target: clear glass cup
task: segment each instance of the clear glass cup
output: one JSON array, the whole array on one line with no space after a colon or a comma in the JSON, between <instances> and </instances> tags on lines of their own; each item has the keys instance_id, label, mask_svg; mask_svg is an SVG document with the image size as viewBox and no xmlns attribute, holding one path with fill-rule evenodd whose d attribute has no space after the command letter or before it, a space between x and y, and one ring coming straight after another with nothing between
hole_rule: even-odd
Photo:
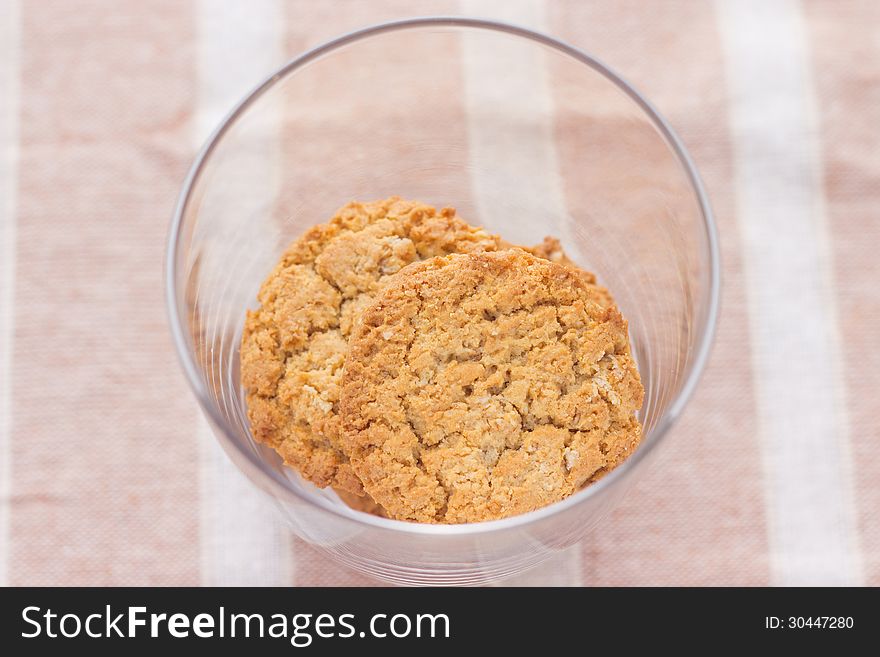
<instances>
[{"instance_id":1,"label":"clear glass cup","mask_svg":"<svg viewBox=\"0 0 880 657\"><path fill-rule=\"evenodd\" d=\"M638 92L594 58L552 38L515 26L463 18L424 18L379 25L338 38L291 61L252 92L222 122L198 156L184 184L171 228L167 259L167 293L171 328L186 375L223 448L240 469L275 502L295 534L355 569L387 581L412 584L481 584L522 572L579 541L622 496L683 409L706 361L717 313L719 284L718 248L711 211L694 166L670 127ZM389 520L349 509L331 490L319 490L282 465L274 452L252 441L239 376L238 351L245 310L255 306L258 287L286 246L310 226L323 221L348 200L372 200L396 194L440 206L453 205L465 219L518 244L537 244L546 234L559 237L570 257L592 272L612 291L629 322L632 343L647 394L640 415L645 431L641 446L627 461L596 483L553 505L504 520L460 525L428 525Z\"/></svg>"}]
</instances>

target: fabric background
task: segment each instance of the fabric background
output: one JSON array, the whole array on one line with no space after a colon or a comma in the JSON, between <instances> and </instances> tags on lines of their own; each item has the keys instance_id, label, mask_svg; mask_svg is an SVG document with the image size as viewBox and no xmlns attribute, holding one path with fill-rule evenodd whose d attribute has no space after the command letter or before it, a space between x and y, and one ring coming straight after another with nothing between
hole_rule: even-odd
<instances>
[{"instance_id":1,"label":"fabric background","mask_svg":"<svg viewBox=\"0 0 880 657\"><path fill-rule=\"evenodd\" d=\"M305 48L359 26L412 15L459 14L501 18L546 31L590 52L620 72L651 99L683 138L704 178L718 218L723 260L722 314L710 365L690 406L649 471L607 521L580 545L512 583L606 585L880 584L880 406L880 266L880 4L871 0L622 0L459 0L215 1L67 2L0 0L0 583L12 585L372 584L289 535L217 448L180 373L166 326L161 268L172 205L196 149L226 110L265 74Z\"/></svg>"}]
</instances>

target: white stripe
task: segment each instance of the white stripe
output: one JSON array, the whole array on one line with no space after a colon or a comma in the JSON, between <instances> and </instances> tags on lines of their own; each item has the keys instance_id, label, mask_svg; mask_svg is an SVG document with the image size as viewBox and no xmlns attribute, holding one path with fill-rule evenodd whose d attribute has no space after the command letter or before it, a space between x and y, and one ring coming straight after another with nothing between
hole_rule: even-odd
<instances>
[{"instance_id":1,"label":"white stripe","mask_svg":"<svg viewBox=\"0 0 880 657\"><path fill-rule=\"evenodd\" d=\"M201 505L200 530L201 584L207 586L287 586L291 584L293 571L290 531L281 521L279 515L272 507L272 501L245 478L222 451L206 421L200 418L198 435L200 444L200 489Z\"/></svg>"},{"instance_id":2,"label":"white stripe","mask_svg":"<svg viewBox=\"0 0 880 657\"><path fill-rule=\"evenodd\" d=\"M516 244L529 244L544 235L536 232L535 217L552 221L567 214L554 137L554 109L548 76L543 61L532 56L537 51L513 40L470 38L466 33L463 44L465 95L472 185L480 222L503 226L502 237ZM460 6L464 14L501 20L544 31L546 18L543 0L461 0ZM533 192L524 199L524 195L516 195L517 206L511 206L510 186L528 181ZM499 121L494 110L503 104L505 121ZM505 103L511 96L519 99L515 106Z\"/></svg>"},{"instance_id":3,"label":"white stripe","mask_svg":"<svg viewBox=\"0 0 880 657\"><path fill-rule=\"evenodd\" d=\"M11 431L12 419L11 396L11 377L14 324L14 280L16 256L16 205L19 134L18 118L19 114L20 37L21 25L19 0L0 0L0 586L7 586L9 582L9 552L10 540L9 517L11 505Z\"/></svg>"},{"instance_id":4,"label":"white stripe","mask_svg":"<svg viewBox=\"0 0 880 657\"><path fill-rule=\"evenodd\" d=\"M199 432L200 450L200 506L201 582L205 585L289 585L292 577L292 554L289 533L265 496L252 486L223 453L206 422L201 419ZM229 0L220 7L208 0L198 2L198 75L199 91L195 143L200 146L212 130L239 99L282 62L283 11L280 0ZM202 262L204 276L225 275L228 264L221 262ZM250 170L248 180L271 185L269 172ZM235 226L221 227L220 231L234 232Z\"/></svg>"},{"instance_id":5,"label":"white stripe","mask_svg":"<svg viewBox=\"0 0 880 657\"><path fill-rule=\"evenodd\" d=\"M534 218L562 218L567 212L554 137L554 114L551 90L543 61L532 58L527 50L511 41L510 45L466 38L463 43L465 94L472 185L480 222L499 226L504 222L503 236L515 244L531 244L544 235L535 233ZM546 32L546 14L543 0L461 0L460 5L463 14L501 20ZM503 585L579 586L582 582L580 546L576 545L553 556L549 561L528 573L504 580ZM529 207L508 207L510 185L528 180L533 192L530 197L535 203ZM500 122L491 114L499 99L519 98L516 108L505 107L505 116L511 121ZM532 125L524 132L522 122L517 122L510 112L518 110ZM517 75L509 75L509 70L517 70Z\"/></svg>"},{"instance_id":6,"label":"white stripe","mask_svg":"<svg viewBox=\"0 0 880 657\"><path fill-rule=\"evenodd\" d=\"M805 25L801 5L794 0L716 2L731 98L730 117L734 147L738 217L744 256L760 442L766 477L766 500L773 583L784 585L856 585L862 583L862 565L858 543L844 383L841 373L841 348L834 293L817 114Z\"/></svg>"}]
</instances>

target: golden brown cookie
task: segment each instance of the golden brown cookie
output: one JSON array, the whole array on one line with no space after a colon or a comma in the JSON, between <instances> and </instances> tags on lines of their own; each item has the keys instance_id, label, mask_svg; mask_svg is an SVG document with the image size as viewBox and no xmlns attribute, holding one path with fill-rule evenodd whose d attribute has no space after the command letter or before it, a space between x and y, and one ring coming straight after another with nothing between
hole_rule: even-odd
<instances>
[{"instance_id":1,"label":"golden brown cookie","mask_svg":"<svg viewBox=\"0 0 880 657\"><path fill-rule=\"evenodd\" d=\"M258 293L260 308L247 314L241 345L241 380L246 392L248 414L255 439L274 448L288 464L300 471L305 478L322 487L333 485L362 495L362 487L339 446L339 422L337 414L340 381L349 334L357 316L379 288L383 281L410 263L440 255L496 249L498 238L465 223L449 208L438 211L429 206L396 198L370 203L351 203L342 208L330 222L314 227L289 247Z\"/></svg>"},{"instance_id":2,"label":"golden brown cookie","mask_svg":"<svg viewBox=\"0 0 880 657\"><path fill-rule=\"evenodd\" d=\"M569 259L558 239L551 236L546 236L542 242L532 247L520 247L502 241L502 248L520 248L538 257L560 264L572 267L576 267L575 263ZM595 276L591 273L584 270L580 270L591 282L595 283Z\"/></svg>"},{"instance_id":3,"label":"golden brown cookie","mask_svg":"<svg viewBox=\"0 0 880 657\"><path fill-rule=\"evenodd\" d=\"M605 305L614 305L614 301L609 291L605 288L596 284L596 278L593 273L580 267L567 256L559 240L547 235L542 242L532 247L518 247L502 241L501 248L520 248L536 256L571 268L587 285L595 285L597 290L602 297L601 302Z\"/></svg>"},{"instance_id":4,"label":"golden brown cookie","mask_svg":"<svg viewBox=\"0 0 880 657\"><path fill-rule=\"evenodd\" d=\"M340 406L347 452L367 492L394 518L422 522L459 523L496 519L529 511L562 499L623 461L637 446L642 431L634 415L643 400L643 389L630 351L626 323L606 292L572 269L514 249L503 251L441 257L411 266L397 275L363 312L362 320L350 338Z\"/></svg>"},{"instance_id":5,"label":"golden brown cookie","mask_svg":"<svg viewBox=\"0 0 880 657\"><path fill-rule=\"evenodd\" d=\"M382 507L378 504L367 494L359 495L350 492L340 488L333 489L342 502L351 509L365 513L381 517L387 517L387 515Z\"/></svg>"}]
</instances>

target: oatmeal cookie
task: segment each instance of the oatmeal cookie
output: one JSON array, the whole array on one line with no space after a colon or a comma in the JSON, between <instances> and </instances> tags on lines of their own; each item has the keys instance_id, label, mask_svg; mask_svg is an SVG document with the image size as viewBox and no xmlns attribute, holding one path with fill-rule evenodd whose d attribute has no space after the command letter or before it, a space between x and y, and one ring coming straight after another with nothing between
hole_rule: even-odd
<instances>
[{"instance_id":1,"label":"oatmeal cookie","mask_svg":"<svg viewBox=\"0 0 880 657\"><path fill-rule=\"evenodd\" d=\"M371 203L349 203L327 223L312 228L289 247L262 286L258 296L260 307L247 313L241 345L241 380L246 392L248 414L255 439L274 448L288 464L318 486L334 485L359 495L364 492L339 444L339 387L348 336L357 317L386 279L410 263L444 254L495 250L499 239L462 221L450 207L439 211L427 205L394 198Z\"/></svg>"},{"instance_id":2,"label":"oatmeal cookie","mask_svg":"<svg viewBox=\"0 0 880 657\"><path fill-rule=\"evenodd\" d=\"M381 517L387 517L387 515L382 507L378 504L367 494L358 495L341 488L335 488L334 491L343 503L350 508L365 513Z\"/></svg>"},{"instance_id":3,"label":"oatmeal cookie","mask_svg":"<svg viewBox=\"0 0 880 657\"><path fill-rule=\"evenodd\" d=\"M364 310L362 320L350 338L340 406L346 450L365 489L393 518L434 523L463 523L508 517L559 501L616 466L632 452L640 440L641 428L634 414L642 404L643 390L629 347L626 322L603 289L572 268L544 260L517 249L494 252L444 256L413 265L398 274Z\"/></svg>"},{"instance_id":4,"label":"oatmeal cookie","mask_svg":"<svg viewBox=\"0 0 880 657\"><path fill-rule=\"evenodd\" d=\"M538 257L557 263L572 267L576 267L575 263L569 259L558 239L551 236L546 236L542 242L532 247L522 247L502 241L502 248L520 248ZM579 270L593 283L595 283L595 276L591 273L584 270Z\"/></svg>"}]
</instances>

